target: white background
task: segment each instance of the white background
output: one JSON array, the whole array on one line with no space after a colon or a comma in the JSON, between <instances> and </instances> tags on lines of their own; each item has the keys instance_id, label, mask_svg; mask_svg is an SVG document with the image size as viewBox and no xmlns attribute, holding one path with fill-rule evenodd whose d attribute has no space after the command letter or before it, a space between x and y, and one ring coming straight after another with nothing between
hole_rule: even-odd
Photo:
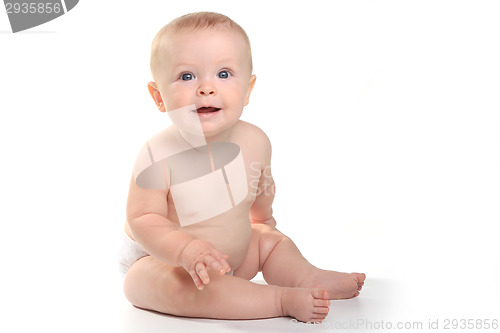
<instances>
[{"instance_id":1,"label":"white background","mask_svg":"<svg viewBox=\"0 0 500 333\"><path fill-rule=\"evenodd\" d=\"M22 33L11 34L6 13L0 13L0 145L1 149L0 218L1 227L0 324L19 331L110 331L114 324L108 315L122 294L114 257L124 218L129 178L136 153L147 138L170 124L165 115L158 112L148 93L150 43L157 30L173 18L192 11L211 10L228 15L245 28L251 40L257 81L250 103L242 118L264 129L273 143L273 172L278 189L274 209L279 229L292 238L312 264L328 269L366 272L369 281L386 281L394 291L386 298L398 306L393 315L415 320L425 318L498 318L500 307L499 269L500 177L500 4L495 1L211 1L157 1L82 1L65 16Z\"/></svg>"}]
</instances>

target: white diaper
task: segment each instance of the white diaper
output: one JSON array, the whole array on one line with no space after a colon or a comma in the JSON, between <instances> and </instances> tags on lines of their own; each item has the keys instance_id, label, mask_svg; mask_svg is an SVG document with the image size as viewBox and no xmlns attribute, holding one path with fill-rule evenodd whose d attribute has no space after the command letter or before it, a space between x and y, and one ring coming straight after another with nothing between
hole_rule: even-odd
<instances>
[{"instance_id":1,"label":"white diaper","mask_svg":"<svg viewBox=\"0 0 500 333\"><path fill-rule=\"evenodd\" d=\"M142 247L141 245L134 241L123 231L121 237L122 239L121 246L118 254L119 258L119 269L123 276L125 276L129 269L135 262L141 258L149 255Z\"/></svg>"},{"instance_id":2,"label":"white diaper","mask_svg":"<svg viewBox=\"0 0 500 333\"><path fill-rule=\"evenodd\" d=\"M143 248L141 245L134 241L123 231L121 234L122 244L118 253L119 269L123 277L125 276L132 265L138 260L144 257L150 255ZM228 275L233 275L233 270L225 274Z\"/></svg>"}]
</instances>

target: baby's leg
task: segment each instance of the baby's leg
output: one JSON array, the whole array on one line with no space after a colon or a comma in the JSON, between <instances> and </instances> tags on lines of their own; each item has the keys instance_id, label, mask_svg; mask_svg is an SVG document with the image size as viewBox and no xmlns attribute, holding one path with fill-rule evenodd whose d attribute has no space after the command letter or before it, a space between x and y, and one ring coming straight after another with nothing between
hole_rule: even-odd
<instances>
[{"instance_id":1,"label":"baby's leg","mask_svg":"<svg viewBox=\"0 0 500 333\"><path fill-rule=\"evenodd\" d=\"M310 321L321 322L326 316L329 309L328 293L324 290L309 288L287 288L274 286L258 285L242 278L227 275L211 274L211 281L202 291L198 291L189 275L183 268L170 266L151 257L145 257L136 262L130 269L126 277L124 286L125 294L129 301L138 307L180 316L225 319L251 319L275 317L288 315L303 321Z\"/></svg>"},{"instance_id":2,"label":"baby's leg","mask_svg":"<svg viewBox=\"0 0 500 333\"><path fill-rule=\"evenodd\" d=\"M310 264L302 255L291 239L284 235L275 228L262 224L256 224L251 226L253 231L250 249L242 267L235 271L235 275L244 275L248 277L250 271L255 270L262 271L265 279L269 284L281 286L292 287L320 288L328 290L330 295L331 299L338 299L351 298L359 295L359 292L364 284L365 274L353 273L350 274L333 271L321 270Z\"/></svg>"}]
</instances>

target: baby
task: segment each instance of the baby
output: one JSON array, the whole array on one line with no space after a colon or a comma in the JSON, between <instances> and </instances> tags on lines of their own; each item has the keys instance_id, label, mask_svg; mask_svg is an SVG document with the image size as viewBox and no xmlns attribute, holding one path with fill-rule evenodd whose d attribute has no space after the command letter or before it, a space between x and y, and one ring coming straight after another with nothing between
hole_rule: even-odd
<instances>
[{"instance_id":1,"label":"baby","mask_svg":"<svg viewBox=\"0 0 500 333\"><path fill-rule=\"evenodd\" d=\"M151 55L151 68L154 81L148 84L149 91L159 110L168 114L173 125L151 138L139 153L130 184L125 229L126 250L122 262L125 295L131 303L138 307L180 316L226 319L250 319L289 316L305 322L320 322L328 315L330 300L357 297L364 283L365 275L360 273L343 273L318 269L305 259L291 240L276 229L271 207L274 197L274 183L270 170L271 146L268 137L257 127L239 119L257 79L252 73L252 60L249 40L243 29L228 17L217 13L199 12L180 17L163 27L154 38ZM255 284L249 280L261 271L268 285Z\"/></svg>"}]
</instances>

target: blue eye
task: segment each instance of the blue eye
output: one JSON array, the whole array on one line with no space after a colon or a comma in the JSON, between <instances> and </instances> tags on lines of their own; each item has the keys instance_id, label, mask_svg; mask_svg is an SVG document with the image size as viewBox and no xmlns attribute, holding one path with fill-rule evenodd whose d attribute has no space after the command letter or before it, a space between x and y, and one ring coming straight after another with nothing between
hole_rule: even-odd
<instances>
[{"instance_id":1,"label":"blue eye","mask_svg":"<svg viewBox=\"0 0 500 333\"><path fill-rule=\"evenodd\" d=\"M220 72L217 75L218 77L222 79L226 79L230 77L232 75L229 72L229 71L224 70Z\"/></svg>"},{"instance_id":2,"label":"blue eye","mask_svg":"<svg viewBox=\"0 0 500 333\"><path fill-rule=\"evenodd\" d=\"M194 78L193 74L189 73L184 73L180 76L181 80L186 81L193 80Z\"/></svg>"}]
</instances>

